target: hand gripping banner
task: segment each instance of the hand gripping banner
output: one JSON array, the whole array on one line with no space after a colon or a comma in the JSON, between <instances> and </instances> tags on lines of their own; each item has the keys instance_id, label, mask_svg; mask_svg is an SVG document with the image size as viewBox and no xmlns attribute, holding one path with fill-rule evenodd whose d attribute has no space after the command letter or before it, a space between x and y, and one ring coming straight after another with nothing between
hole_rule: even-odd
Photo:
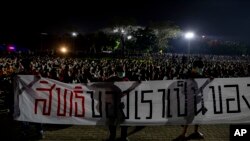
<instances>
[{"instance_id":1,"label":"hand gripping banner","mask_svg":"<svg viewBox=\"0 0 250 141\"><path fill-rule=\"evenodd\" d=\"M179 124L217 124L250 123L250 78L226 78L204 79L168 80L157 81L127 82L100 82L84 84L68 84L46 78L30 75L18 75L15 79L15 108L14 117L16 120L33 122L57 124L97 125L114 124L139 125L156 125Z\"/></svg>"}]
</instances>

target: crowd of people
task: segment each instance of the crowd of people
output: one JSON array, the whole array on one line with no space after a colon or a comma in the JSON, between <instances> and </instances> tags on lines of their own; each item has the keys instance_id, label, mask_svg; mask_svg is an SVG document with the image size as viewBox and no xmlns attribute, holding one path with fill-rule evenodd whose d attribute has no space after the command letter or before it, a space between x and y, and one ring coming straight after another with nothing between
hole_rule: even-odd
<instances>
[{"instance_id":1,"label":"crowd of people","mask_svg":"<svg viewBox=\"0 0 250 141\"><path fill-rule=\"evenodd\" d=\"M32 56L26 57L10 57L0 58L0 77L3 78L12 74L24 74L38 75L58 80L67 83L83 83L104 81L113 76L116 75L117 68L123 69L125 78L126 77L131 81L141 81L160 80L185 79L190 73L192 68L192 64L195 60L199 60L204 66L200 73L202 73L204 78L207 77L221 78L236 77L245 77L250 76L250 57L246 56L222 56L190 55L192 56L177 54L163 54L165 55L142 56L138 57L134 56L127 58L120 59L118 58L105 58L101 59L85 58L69 58Z\"/></svg>"},{"instance_id":2,"label":"crowd of people","mask_svg":"<svg viewBox=\"0 0 250 141\"><path fill-rule=\"evenodd\" d=\"M31 55L29 56L13 55L0 58L0 75L1 83L5 83L0 90L6 93L11 93L11 78L18 74L22 74L37 75L67 83L77 83L100 82L111 80L110 78L118 76L123 78L123 80L138 81L185 79L189 78L193 71L194 65L199 69L195 70L199 77L208 78L250 77L250 56L222 56L200 55L170 54L144 54L139 56L133 56L118 58L107 57L105 58L81 58L65 57L37 56ZM7 103L11 103L12 97L7 98ZM38 127L40 133L42 128L39 124Z\"/></svg>"}]
</instances>

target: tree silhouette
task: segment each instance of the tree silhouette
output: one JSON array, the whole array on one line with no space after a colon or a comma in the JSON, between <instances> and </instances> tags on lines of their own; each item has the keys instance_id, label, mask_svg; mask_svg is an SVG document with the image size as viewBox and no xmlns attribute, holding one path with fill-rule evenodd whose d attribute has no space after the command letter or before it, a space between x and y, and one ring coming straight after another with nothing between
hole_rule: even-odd
<instances>
[{"instance_id":1,"label":"tree silhouette","mask_svg":"<svg viewBox=\"0 0 250 141\"><path fill-rule=\"evenodd\" d=\"M170 21L167 21L163 22L151 22L150 25L151 28L154 29L155 34L157 38L157 44L160 50L164 50L165 48L169 47L169 40L175 38L176 38L181 35L180 34L181 30L180 29L177 25Z\"/></svg>"}]
</instances>

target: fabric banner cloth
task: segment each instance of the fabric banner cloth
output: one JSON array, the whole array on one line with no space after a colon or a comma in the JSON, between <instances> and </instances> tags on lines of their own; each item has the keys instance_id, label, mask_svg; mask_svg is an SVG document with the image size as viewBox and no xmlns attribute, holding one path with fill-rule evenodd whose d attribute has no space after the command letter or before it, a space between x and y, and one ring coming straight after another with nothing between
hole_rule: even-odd
<instances>
[{"instance_id":1,"label":"fabric banner cloth","mask_svg":"<svg viewBox=\"0 0 250 141\"><path fill-rule=\"evenodd\" d=\"M250 123L250 78L226 78L204 79L168 80L135 82L131 81L123 82L100 82L84 84L68 84L46 78L30 75L18 75L15 79L14 94L15 92L15 103L14 116L15 120L33 122L57 124L97 125L104 125L109 117L108 113L110 110L109 105L112 105L112 96L121 96L122 109L126 120L121 124L132 125L155 125L178 124L219 124Z\"/></svg>"}]
</instances>

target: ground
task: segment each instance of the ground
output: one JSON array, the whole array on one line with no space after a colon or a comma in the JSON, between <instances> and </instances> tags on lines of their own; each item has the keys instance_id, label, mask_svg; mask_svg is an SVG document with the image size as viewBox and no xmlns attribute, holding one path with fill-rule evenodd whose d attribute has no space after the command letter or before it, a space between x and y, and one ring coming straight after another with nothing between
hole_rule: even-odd
<instances>
[{"instance_id":1,"label":"ground","mask_svg":"<svg viewBox=\"0 0 250 141\"><path fill-rule=\"evenodd\" d=\"M41 141L101 141L108 137L108 128L104 126L92 126L60 125L44 125L45 133L45 138ZM181 131L181 125L169 125L167 126L148 126L133 134L130 134L134 131L135 127L129 127L129 139L131 141L170 141L174 138L178 136ZM6 113L0 113L1 136L3 140L12 140L16 141L20 140L20 132L21 134L20 122L14 121L9 118ZM229 125L200 125L200 131L204 134L205 138L204 140L209 141L229 141ZM30 131L30 140L35 140L34 135L35 130L32 124ZM193 129L193 126L190 126L188 130L188 134L192 133ZM120 130L119 128L116 130ZM119 131L116 133L120 133ZM119 138L119 134L117 135Z\"/></svg>"}]
</instances>

